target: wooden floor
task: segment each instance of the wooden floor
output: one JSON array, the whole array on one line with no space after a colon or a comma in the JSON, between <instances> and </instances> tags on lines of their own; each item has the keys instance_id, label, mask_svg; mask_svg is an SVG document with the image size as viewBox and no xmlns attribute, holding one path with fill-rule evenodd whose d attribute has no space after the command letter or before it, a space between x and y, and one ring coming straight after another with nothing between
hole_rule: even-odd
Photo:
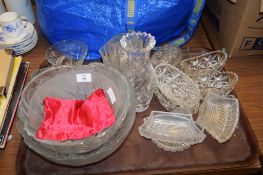
<instances>
[{"instance_id":1,"label":"wooden floor","mask_svg":"<svg viewBox=\"0 0 263 175\"><path fill-rule=\"evenodd\" d=\"M246 57L230 58L227 62L226 69L236 72L239 76L239 81L236 90L238 96L251 124L254 131L259 142L260 148L263 152L263 56L257 56L255 57ZM21 138L16 129L14 124L11 131L12 138L7 144L5 149L0 151L0 174L15 174L15 167L16 157L18 146L21 140ZM38 68L41 63L45 60L45 52L49 45L40 33L39 35L39 40L36 48L29 53L24 55L24 61L28 61L31 63L30 72ZM202 47L211 48L211 47L203 28L200 24L197 29L193 38L188 42L186 46L193 47Z\"/></svg>"}]
</instances>

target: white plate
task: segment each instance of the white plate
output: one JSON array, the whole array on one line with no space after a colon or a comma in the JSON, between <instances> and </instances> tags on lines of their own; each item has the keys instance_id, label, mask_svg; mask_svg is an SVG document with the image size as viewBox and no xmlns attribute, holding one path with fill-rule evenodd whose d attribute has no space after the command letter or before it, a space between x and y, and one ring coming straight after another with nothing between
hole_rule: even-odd
<instances>
[{"instance_id":1,"label":"white plate","mask_svg":"<svg viewBox=\"0 0 263 175\"><path fill-rule=\"evenodd\" d=\"M36 40L37 36L37 34L35 30L33 34L28 40L27 40L22 43L21 44L12 46L11 48L15 50L21 50L22 49L31 43Z\"/></svg>"},{"instance_id":2,"label":"white plate","mask_svg":"<svg viewBox=\"0 0 263 175\"><path fill-rule=\"evenodd\" d=\"M21 55L31 50L36 46L38 39L37 37L33 42L26 47L21 50L16 50L14 51L16 55Z\"/></svg>"},{"instance_id":3,"label":"white plate","mask_svg":"<svg viewBox=\"0 0 263 175\"><path fill-rule=\"evenodd\" d=\"M23 48L23 49L15 50L14 49L15 53L25 52L31 50L37 43L37 37L36 40L33 41L28 45Z\"/></svg>"},{"instance_id":4,"label":"white plate","mask_svg":"<svg viewBox=\"0 0 263 175\"><path fill-rule=\"evenodd\" d=\"M29 38L23 42L16 45L10 46L4 46L6 47L0 46L2 48L17 50L21 50L26 47L31 43L36 40L37 36L37 34L35 30L34 29L33 35Z\"/></svg>"}]
</instances>

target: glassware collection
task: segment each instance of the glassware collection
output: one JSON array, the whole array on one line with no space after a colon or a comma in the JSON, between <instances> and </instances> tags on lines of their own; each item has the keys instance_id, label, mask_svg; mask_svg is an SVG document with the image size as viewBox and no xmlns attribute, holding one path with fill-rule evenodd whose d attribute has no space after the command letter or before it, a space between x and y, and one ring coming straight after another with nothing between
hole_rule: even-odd
<instances>
[{"instance_id":1,"label":"glassware collection","mask_svg":"<svg viewBox=\"0 0 263 175\"><path fill-rule=\"evenodd\" d=\"M191 54L191 50L167 45L155 48L156 41L152 35L144 32L131 32L117 35L100 48L103 63L91 63L87 65L81 65L87 53L87 47L80 42L71 40L57 43L47 50L46 58L52 66L36 72L23 91L18 111L19 120L17 123L17 127L26 144L36 152L50 161L66 165L77 166L94 163L108 156L120 147L130 132L135 120L136 112L145 112L149 107L154 93L159 101L169 112L159 111L151 111L150 116L145 118L143 123L139 128L139 134L150 140L160 148L166 151L176 152L186 150L197 144L203 143L206 137L205 131L220 143L228 141L233 135L239 119L239 102L235 97L229 94L234 88L239 78L235 73L223 70L228 56L224 50L212 51L202 49ZM69 103L65 99L74 99L74 103L81 105L75 105L73 110L78 115L73 117L72 113L65 115L71 123L82 126L83 109L81 106L91 95L97 89L102 89L114 112L115 122L90 136L79 139L60 140L36 139L36 134L43 120L48 120L48 114L56 119L56 112L51 113L44 102L46 97L60 98L62 102ZM83 111L94 113L96 101L91 102L94 107ZM93 129L97 126L86 126L77 128L81 130ZM101 110L98 115L105 118L105 111ZM198 115L196 122L191 116ZM53 107L60 106L54 102ZM96 120L92 116L89 120ZM62 127L72 127L67 125ZM62 130L59 126L58 130Z\"/></svg>"}]
</instances>

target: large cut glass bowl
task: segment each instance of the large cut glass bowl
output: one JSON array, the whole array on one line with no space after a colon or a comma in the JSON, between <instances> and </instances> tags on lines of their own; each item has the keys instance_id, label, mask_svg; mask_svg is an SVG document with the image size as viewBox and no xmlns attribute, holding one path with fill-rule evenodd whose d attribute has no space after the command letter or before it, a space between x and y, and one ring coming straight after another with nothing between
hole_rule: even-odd
<instances>
[{"instance_id":1,"label":"large cut glass bowl","mask_svg":"<svg viewBox=\"0 0 263 175\"><path fill-rule=\"evenodd\" d=\"M117 131L121 126L127 115L127 112L133 97L134 93L123 76L117 71L111 68L106 67L100 63L92 63L88 65L72 67L62 66L50 68L36 76L27 84L22 94L20 104L19 103L18 115L23 123L23 129L28 136L42 146L57 153L70 154L86 153L99 147L112 138ZM43 101L46 96L67 99L84 99L98 88L102 88L110 102L113 100L112 95L116 98L112 105L116 118L116 122L111 126L94 135L78 140L57 141L38 139L34 136L44 118ZM77 82L76 74L90 74L90 82ZM113 93L108 94L110 88ZM24 137L23 133L20 134Z\"/></svg>"},{"instance_id":2,"label":"large cut glass bowl","mask_svg":"<svg viewBox=\"0 0 263 175\"><path fill-rule=\"evenodd\" d=\"M110 139L99 147L98 148L86 153L73 154L59 153L46 148L42 144L31 137L28 136L25 130L23 130L24 126L23 127L23 123L20 119L16 124L18 130L22 135L24 139L25 144L28 146L37 153L46 159L55 163L72 166L81 166L94 163L99 161L109 156L120 147L127 137L131 130L133 126L135 120L136 114L135 112L136 108L136 102L134 96L133 97L130 102L128 109L127 114L118 130L115 133Z\"/></svg>"}]
</instances>

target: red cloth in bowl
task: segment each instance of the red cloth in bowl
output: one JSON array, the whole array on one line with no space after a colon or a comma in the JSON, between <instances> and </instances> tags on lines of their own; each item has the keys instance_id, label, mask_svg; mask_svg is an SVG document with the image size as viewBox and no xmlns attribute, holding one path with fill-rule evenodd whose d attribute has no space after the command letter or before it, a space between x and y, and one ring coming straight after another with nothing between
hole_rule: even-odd
<instances>
[{"instance_id":1,"label":"red cloth in bowl","mask_svg":"<svg viewBox=\"0 0 263 175\"><path fill-rule=\"evenodd\" d=\"M74 100L62 99L47 97L44 100L44 106L45 116L36 134L36 138L41 139L52 140L56 140L60 141L67 140L82 139L97 133L106 128L112 125L115 121L114 111L108 101L105 94L102 89L98 89L90 95L86 100Z\"/></svg>"}]
</instances>

